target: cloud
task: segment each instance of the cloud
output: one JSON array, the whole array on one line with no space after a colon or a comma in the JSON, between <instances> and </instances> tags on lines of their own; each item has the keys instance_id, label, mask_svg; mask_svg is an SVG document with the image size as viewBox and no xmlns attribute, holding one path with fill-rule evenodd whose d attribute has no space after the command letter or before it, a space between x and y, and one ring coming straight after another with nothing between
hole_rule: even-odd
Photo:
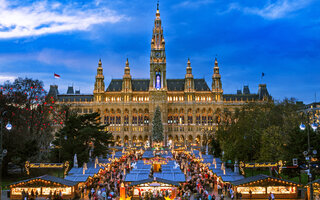
<instances>
[{"instance_id":1,"label":"cloud","mask_svg":"<svg viewBox=\"0 0 320 200\"><path fill-rule=\"evenodd\" d=\"M203 5L209 4L215 2L212 0L187 0L173 6L174 8L189 7L196 8Z\"/></svg>"},{"instance_id":2,"label":"cloud","mask_svg":"<svg viewBox=\"0 0 320 200\"><path fill-rule=\"evenodd\" d=\"M16 76L6 75L0 75L0 84L1 84L7 81L13 82L17 77Z\"/></svg>"},{"instance_id":3,"label":"cloud","mask_svg":"<svg viewBox=\"0 0 320 200\"><path fill-rule=\"evenodd\" d=\"M89 29L91 25L105 23L116 23L126 18L124 15L119 15L114 11L103 6L99 7L94 4L87 4L83 6L79 6L78 4L69 4L63 5L59 2L37 1L29 5L20 5L18 2L6 0L0 0L0 39L14 38L36 36L46 34L77 30L84 31Z\"/></svg>"},{"instance_id":4,"label":"cloud","mask_svg":"<svg viewBox=\"0 0 320 200\"><path fill-rule=\"evenodd\" d=\"M252 14L260 16L267 19L279 19L285 17L289 14L304 8L309 5L312 1L313 0L278 0L273 3L267 3L263 8L251 7L244 7L237 3L230 3L228 11L237 10L241 11L246 14Z\"/></svg>"}]
</instances>

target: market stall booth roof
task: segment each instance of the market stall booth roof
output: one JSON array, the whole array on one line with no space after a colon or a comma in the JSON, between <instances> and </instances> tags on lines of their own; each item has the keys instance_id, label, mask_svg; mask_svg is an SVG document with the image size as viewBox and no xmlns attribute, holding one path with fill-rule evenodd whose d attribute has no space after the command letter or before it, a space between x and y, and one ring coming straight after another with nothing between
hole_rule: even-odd
<instances>
[{"instance_id":1,"label":"market stall booth roof","mask_svg":"<svg viewBox=\"0 0 320 200\"><path fill-rule=\"evenodd\" d=\"M145 173L140 172L138 173L134 173L130 172L132 173L127 174L125 178L125 182L137 182L148 179L149 177L150 172L149 174L149 172Z\"/></svg>"},{"instance_id":2,"label":"market stall booth roof","mask_svg":"<svg viewBox=\"0 0 320 200\"><path fill-rule=\"evenodd\" d=\"M74 175L69 175L64 178L67 180L72 181L80 183L81 182L86 182L89 178L94 176L96 174L72 174Z\"/></svg>"},{"instance_id":3,"label":"market stall booth roof","mask_svg":"<svg viewBox=\"0 0 320 200\"><path fill-rule=\"evenodd\" d=\"M292 181L270 176L264 174L260 174L258 175L249 177L236 181L232 182L232 185L237 186L245 185L254 183L259 184L257 183L268 182L272 182L277 184L275 185L284 185L282 184L290 185L294 185L298 187L302 187L302 185Z\"/></svg>"},{"instance_id":4,"label":"market stall booth roof","mask_svg":"<svg viewBox=\"0 0 320 200\"><path fill-rule=\"evenodd\" d=\"M147 183L161 183L168 184L174 186L179 186L179 182L175 181L168 180L160 178L155 177L153 178L149 178L134 182L131 183L130 186L135 186Z\"/></svg>"},{"instance_id":5,"label":"market stall booth roof","mask_svg":"<svg viewBox=\"0 0 320 200\"><path fill-rule=\"evenodd\" d=\"M153 151L151 150L147 150L143 153L142 158L153 158L154 156Z\"/></svg>"},{"instance_id":6,"label":"market stall booth roof","mask_svg":"<svg viewBox=\"0 0 320 200\"><path fill-rule=\"evenodd\" d=\"M154 173L154 177L164 179L162 180L166 180L178 182L186 182L185 174L184 174L181 172L163 172L161 173Z\"/></svg>"},{"instance_id":7,"label":"market stall booth roof","mask_svg":"<svg viewBox=\"0 0 320 200\"><path fill-rule=\"evenodd\" d=\"M48 175L45 175L41 176L16 182L10 185L10 198L13 199L22 199L22 192L24 191L29 193L30 195L33 190L34 194L37 193L39 197L48 197L50 193L50 191L53 195L55 191L58 192L62 191L63 198L65 198L69 199L74 197L75 195L75 189L77 186L78 182L76 182Z\"/></svg>"},{"instance_id":8,"label":"market stall booth roof","mask_svg":"<svg viewBox=\"0 0 320 200\"><path fill-rule=\"evenodd\" d=\"M262 174L254 176L250 177L249 177L239 180L231 182L235 190L233 191L237 192L241 192L244 199L245 198L250 198L250 193L252 194L251 198L255 199L256 198L267 198L270 193L274 194L276 199L279 198L284 198L288 199L297 198L298 196L298 192L297 188L302 186L302 185L292 181L266 175Z\"/></svg>"}]
</instances>

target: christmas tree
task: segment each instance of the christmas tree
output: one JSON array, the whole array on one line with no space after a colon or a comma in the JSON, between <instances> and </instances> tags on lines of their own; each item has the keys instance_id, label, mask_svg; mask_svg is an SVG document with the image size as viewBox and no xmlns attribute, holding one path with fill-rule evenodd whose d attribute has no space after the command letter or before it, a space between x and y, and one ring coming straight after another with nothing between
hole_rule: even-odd
<instances>
[{"instance_id":1,"label":"christmas tree","mask_svg":"<svg viewBox=\"0 0 320 200\"><path fill-rule=\"evenodd\" d=\"M152 123L152 140L157 143L159 143L163 142L164 137L163 136L163 127L161 117L160 107L158 106L155 111L154 116Z\"/></svg>"}]
</instances>

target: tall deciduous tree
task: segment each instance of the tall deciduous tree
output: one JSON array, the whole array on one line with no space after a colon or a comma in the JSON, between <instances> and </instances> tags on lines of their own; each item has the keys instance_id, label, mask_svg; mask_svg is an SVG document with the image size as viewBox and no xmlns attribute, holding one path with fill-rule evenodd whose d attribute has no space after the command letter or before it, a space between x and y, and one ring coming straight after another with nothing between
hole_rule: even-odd
<instances>
[{"instance_id":1,"label":"tall deciduous tree","mask_svg":"<svg viewBox=\"0 0 320 200\"><path fill-rule=\"evenodd\" d=\"M78 162L81 166L83 162L88 162L89 158L89 151L92 150L92 157L103 156L107 154L108 146L112 141L112 134L104 130L107 125L100 124L100 117L99 113L95 113L82 115L72 114L71 115L66 119L64 127L57 132L55 139L53 142L56 148L53 149L52 154L52 158L54 162L61 161L59 162L66 161L73 162L74 154L77 154Z\"/></svg>"},{"instance_id":2,"label":"tall deciduous tree","mask_svg":"<svg viewBox=\"0 0 320 200\"><path fill-rule=\"evenodd\" d=\"M46 92L43 88L43 83L42 81L25 78L18 78L13 83L9 82L5 82L1 87L0 94L0 114L6 111L7 114L3 117L5 122L9 121L14 126L10 132L4 129L3 136L3 148L7 149L8 153L4 160L4 175L6 173L8 161L23 167L26 160L36 161L45 160L46 158L46 154L49 150L49 146L50 142L53 138L51 134L52 126L51 120L49 118L50 113L52 108L47 107Z\"/></svg>"},{"instance_id":3,"label":"tall deciduous tree","mask_svg":"<svg viewBox=\"0 0 320 200\"><path fill-rule=\"evenodd\" d=\"M160 107L158 106L155 111L154 116L152 123L152 140L159 143L160 142L162 142L164 138L163 133L163 127L161 118L161 114Z\"/></svg>"},{"instance_id":4,"label":"tall deciduous tree","mask_svg":"<svg viewBox=\"0 0 320 200\"><path fill-rule=\"evenodd\" d=\"M224 114L225 111L218 113L221 117L221 123L219 124L219 128L216 134L221 147L224 152L224 159L247 161L254 161L275 162L281 159L286 161L289 165L293 158L299 158L300 164L305 162L301 153L307 149L307 131L300 131L298 127L300 123L306 121L306 117L300 115L300 108L293 99L286 99L281 102L259 104L255 103L251 103L242 107L242 109L231 114L230 113ZM315 143L320 140L320 135L315 133L311 130L310 132L311 142L311 146L318 150L320 147Z\"/></svg>"}]
</instances>

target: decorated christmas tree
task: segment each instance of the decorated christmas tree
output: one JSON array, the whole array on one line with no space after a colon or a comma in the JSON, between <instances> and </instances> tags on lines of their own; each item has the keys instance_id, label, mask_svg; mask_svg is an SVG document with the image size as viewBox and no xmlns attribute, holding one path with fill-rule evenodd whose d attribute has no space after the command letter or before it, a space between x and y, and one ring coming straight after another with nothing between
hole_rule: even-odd
<instances>
[{"instance_id":1,"label":"decorated christmas tree","mask_svg":"<svg viewBox=\"0 0 320 200\"><path fill-rule=\"evenodd\" d=\"M155 111L154 116L152 123L152 141L156 143L160 143L163 142L164 137L163 134L163 127L161 117L160 107L158 106Z\"/></svg>"}]
</instances>

